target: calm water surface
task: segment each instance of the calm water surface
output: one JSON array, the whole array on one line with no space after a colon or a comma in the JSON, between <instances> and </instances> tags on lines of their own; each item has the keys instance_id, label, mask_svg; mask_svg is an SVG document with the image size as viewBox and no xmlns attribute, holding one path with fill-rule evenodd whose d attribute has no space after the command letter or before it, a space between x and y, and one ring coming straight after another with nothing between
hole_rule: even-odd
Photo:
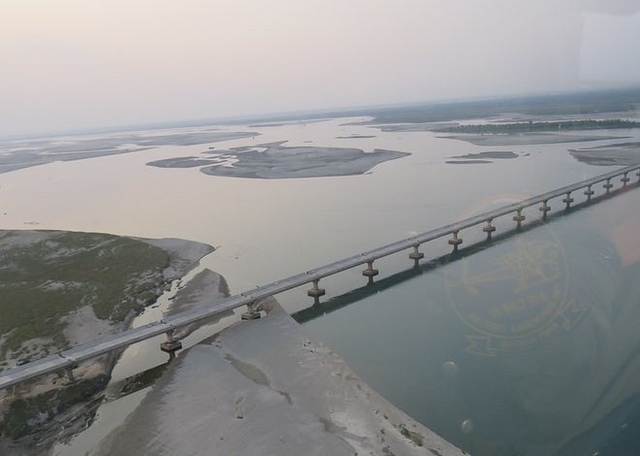
<instances>
[{"instance_id":1,"label":"calm water surface","mask_svg":"<svg viewBox=\"0 0 640 456\"><path fill-rule=\"evenodd\" d=\"M345 125L357 119L331 119L326 121L257 127L232 126L229 131L256 131L262 135L214 144L218 149L282 141L292 145L356 147L368 151L378 148L410 152L411 156L381 164L361 176L273 180L212 177L193 169L161 169L144 165L153 160L200 154L209 146L164 146L133 153L69 162L56 162L0 175L0 227L7 229L56 229L99 232L146 237L179 237L218 246L201 264L224 275L233 294L457 220L484 210L600 174L611 169L578 163L566 150L615 142L607 140L585 143L520 146L482 147L456 140L440 138L429 132L383 132L370 126ZM538 401L512 392L501 403L493 385L519 373L516 360L555 336L516 340L522 346L486 356L468 352L469 337L484 337L489 321L474 313L466 301L474 297L470 289L450 286L466 259L423 274L306 324L310 332L346 358L367 382L404 410L443 435L482 454L498 454L488 441L503 433L503 417L511 417L522 401ZM520 418L531 425L514 426L504 448L519 448L513 443L522 437L558 449L565 434L548 439L545 431L531 431L545 421L538 415L530 422L527 414ZM514 151L518 158L473 165L454 165L445 163L451 156L488 151ZM364 284L359 270L353 270L323 281L328 300ZM310 305L304 287L277 297L291 313ZM477 262L495 265L516 240L510 240L500 249L489 249L469 258L472 270ZM380 281L408 267L408 261L403 254L380 262ZM603 216L591 211L584 219L565 217L556 225L588 225ZM64 454L83 454L102 434L97 430L80 449L65 448ZM585 413L582 409L563 422L573 430L588 429L587 424L575 424ZM129 365L148 358L150 350L136 349L127 357ZM524 383L519 384L522 391L537 390L542 404L555 398ZM498 333L536 320L533 314L500 329ZM375 138L339 139L351 135L371 135ZM433 255L447 251L441 246L426 251ZM557 237L553 222L544 232ZM637 207L638 195L625 203ZM492 319L501 310L489 309ZM107 426L122 418L110 417ZM505 305L510 301L501 295L500 302ZM498 369L499 377L486 374ZM572 265L562 265L574 275ZM640 140L637 130L633 140Z\"/></svg>"},{"instance_id":2,"label":"calm water surface","mask_svg":"<svg viewBox=\"0 0 640 456\"><path fill-rule=\"evenodd\" d=\"M551 222L464 257L445 258L441 266L401 277L393 287L373 286L363 299L331 312L333 305L340 306L340 297L327 305L327 314L305 323L306 329L316 338L325 341L379 392L427 426L474 455L613 454L637 454L638 440L629 437L640 432L640 335L636 330L640 314L640 260L624 266L601 221L621 219L613 214L639 206L640 188L630 193ZM627 238L627 242L638 243L637 238Z\"/></svg>"}]
</instances>

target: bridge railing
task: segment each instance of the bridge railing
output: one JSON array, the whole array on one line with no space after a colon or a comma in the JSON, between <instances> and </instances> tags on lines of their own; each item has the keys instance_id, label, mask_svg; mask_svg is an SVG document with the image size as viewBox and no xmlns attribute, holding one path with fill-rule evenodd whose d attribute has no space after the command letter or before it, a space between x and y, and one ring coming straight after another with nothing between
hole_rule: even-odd
<instances>
[{"instance_id":1,"label":"bridge railing","mask_svg":"<svg viewBox=\"0 0 640 456\"><path fill-rule=\"evenodd\" d=\"M379 272L373 268L373 261L412 248L409 257L417 262L424 256L418 249L423 244L450 235L448 242L456 252L462 241L458 234L461 230L485 223L483 230L489 241L496 228L492 223L494 219L511 214L518 229L524 220L523 210L540 204L541 218L545 219L551 208L547 202L563 196L564 210L570 209L574 200L571 195L583 189L587 204L595 194L593 187L603 182L604 196L612 193L615 186L612 181L619 177L620 190L632 185L640 185L640 164L625 167L515 203L391 243L381 247L336 261L326 265L225 298L200 305L192 309L143 326L101 338L45 358L12 368L0 373L0 389L8 387L45 374L62 370L72 379L74 368L83 361L111 352L164 333L168 339L163 349L171 354L182 346L172 338L176 329L213 317L246 305L249 310L243 317L250 318L259 316L256 303L265 298L311 283L312 287L307 293L317 301L325 292L318 285L319 280L366 263L367 267L362 273L371 279Z\"/></svg>"}]
</instances>

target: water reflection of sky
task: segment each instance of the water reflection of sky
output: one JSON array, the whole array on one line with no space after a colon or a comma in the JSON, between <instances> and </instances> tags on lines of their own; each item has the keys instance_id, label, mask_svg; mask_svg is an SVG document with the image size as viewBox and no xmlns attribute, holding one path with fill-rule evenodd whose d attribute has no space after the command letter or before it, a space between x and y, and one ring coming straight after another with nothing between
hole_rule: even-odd
<instances>
[{"instance_id":1,"label":"water reflection of sky","mask_svg":"<svg viewBox=\"0 0 640 456\"><path fill-rule=\"evenodd\" d=\"M3 228L63 229L151 237L181 237L220 247L202 263L225 276L233 294L469 216L475 213L552 189L610 170L576 161L567 151L567 147L590 147L595 143L486 147L437 137L431 132L381 131L370 126L348 124L355 119L333 119L312 123L230 128L236 131L258 131L261 136L232 139L214 145L221 148L246 147L286 140L290 146L354 147L367 151L379 148L409 152L409 156L380 164L365 175L329 178L265 180L224 178L202 174L198 169L160 169L145 165L150 161L208 153L208 144L171 144L125 154L121 153L83 160L48 163L0 175L0 211ZM515 424L517 413L507 394L502 402L495 399L502 392L488 372L499 369L488 362L505 359L528 361L526 347L491 357L473 355L467 351L470 322L482 327L477 314L461 321L447 294L445 271L455 271L462 263L456 263L404 283L308 324L320 340L327 340L376 389L421 421L426 410L438 420L427 424L454 441L480 448L492 441L492 432L503 432L502 415L514 426L510 443L515 445L520 431L525 428L534 442L548 438L533 420L530 428ZM497 150L514 152L519 158L478 165L446 164L451 157ZM363 283L359 269L321 281L330 299ZM407 266L407 256L399 255L376 262L382 280ZM295 290L277 297L290 312L309 305L305 290ZM620 209L605 216L595 215L578 224L582 211L557 223L573 223L581 229L601 220L618 220ZM458 289L447 292L459 303L465 302ZM566 421L574 434L587 425ZM497 261L489 249L485 254L488 262ZM429 252L439 252L448 247L443 243ZM637 200L626 201L626 207L637 207ZM501 295L505 310L510 302ZM551 336L533 342L547 343ZM526 324L535 314L517 323ZM457 311L471 313L468 306ZM472 238L465 233L465 246ZM592 388L605 388L603 382ZM492 319L500 309L493 309Z\"/></svg>"},{"instance_id":2,"label":"water reflection of sky","mask_svg":"<svg viewBox=\"0 0 640 456\"><path fill-rule=\"evenodd\" d=\"M481 201L501 200L507 195L529 196L601 173L606 169L579 163L568 154L566 144L487 148L455 140L442 139L429 132L383 132L368 125L352 125L353 119L333 119L328 121L259 127L231 127L235 131L258 131L260 136L215 143L216 148L250 147L259 144L288 140L290 146L354 147L368 152L376 148L409 152L410 156L380 164L365 175L314 179L237 179L203 175L198 169L160 169L145 165L151 161L200 154L209 150L207 145L168 145L142 151L74 161L49 163L0 175L2 222L4 228L64 229L152 237L180 237L222 247L208 260L207 266L223 275L235 293L312 268L464 217ZM449 157L498 149L513 151L519 158L480 165L447 165ZM327 287L328 294L351 288L353 283ZM302 295L298 294L287 302L295 307ZM365 138L337 139L349 135L361 135ZM284 259L274 263L273 258Z\"/></svg>"}]
</instances>

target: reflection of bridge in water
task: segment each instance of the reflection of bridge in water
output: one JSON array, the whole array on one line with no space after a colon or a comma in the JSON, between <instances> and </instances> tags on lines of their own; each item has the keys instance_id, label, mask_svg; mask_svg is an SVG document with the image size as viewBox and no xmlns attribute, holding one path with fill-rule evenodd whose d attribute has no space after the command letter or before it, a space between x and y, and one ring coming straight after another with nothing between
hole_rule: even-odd
<instances>
[{"instance_id":1,"label":"reflection of bridge in water","mask_svg":"<svg viewBox=\"0 0 640 456\"><path fill-rule=\"evenodd\" d=\"M465 251L486 248L493 239L508 236L523 230L530 229L547 220L549 214L554 217L568 213L569 209L583 207L593 202L600 201L632 187L640 186L640 165L632 165L487 212L353 256L226 298L217 300L143 326L102 338L36 361L12 368L0 374L0 388L5 388L48 373L65 370L69 378L73 380L73 370L79 363L165 333L168 341L161 343L161 349L173 356L176 351L182 348L181 342L172 338L176 329L213 317L246 305L248 311L242 314L243 319L260 318L261 300L310 283L311 287L306 294L314 299L315 305L294 315L299 320L305 321L329 310L341 307L383 287L391 286L439 263L438 259L419 265L425 254L419 250L422 244L449 236L447 243L451 245L454 253L459 253L463 242L461 231L483 224L484 240L467 247ZM321 279L361 265L367 265L362 273L371 283L379 271L372 266L375 260L410 249L409 258L414 261L414 268L389 277L370 287L359 289L319 306L319 300L326 292L318 286ZM510 216L514 223L511 228L498 234L493 221ZM542 216L526 223L525 210L536 207ZM561 208L554 211L548 202L561 203ZM579 202L571 195L580 195Z\"/></svg>"}]
</instances>

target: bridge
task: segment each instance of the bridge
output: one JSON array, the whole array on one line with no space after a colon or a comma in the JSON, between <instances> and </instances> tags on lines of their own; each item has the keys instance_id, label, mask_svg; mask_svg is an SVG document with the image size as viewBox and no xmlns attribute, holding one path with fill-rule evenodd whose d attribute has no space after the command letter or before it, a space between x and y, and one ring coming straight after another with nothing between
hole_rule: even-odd
<instances>
[{"instance_id":1,"label":"bridge","mask_svg":"<svg viewBox=\"0 0 640 456\"><path fill-rule=\"evenodd\" d=\"M525 209L537 207L541 215L538 220L544 221L552 210L550 202L560 203L560 209L554 212L566 211L598 201L630 188L640 186L640 164L625 167L511 204L494 210L489 211L355 255L225 298L202 304L192 309L143 326L101 338L35 361L0 372L0 390L46 374L64 370L69 378L73 380L73 370L79 363L165 333L168 339L161 344L161 349L174 356L175 351L182 348L180 341L173 338L176 329L216 316L246 305L248 310L241 315L243 319L260 318L260 301L264 299L307 284L312 285L307 293L317 305L325 292L318 283L322 279L359 266L367 265L361 273L371 281L380 272L373 267L375 260L409 250L409 258L417 264L425 255L419 250L422 244L450 236L446 241L456 253L463 242L460 231L481 225L487 241L491 240L496 228L494 221L500 217L511 216L509 223L515 222L513 232L517 232L526 220ZM582 191L582 202L578 204L573 196Z\"/></svg>"}]
</instances>

